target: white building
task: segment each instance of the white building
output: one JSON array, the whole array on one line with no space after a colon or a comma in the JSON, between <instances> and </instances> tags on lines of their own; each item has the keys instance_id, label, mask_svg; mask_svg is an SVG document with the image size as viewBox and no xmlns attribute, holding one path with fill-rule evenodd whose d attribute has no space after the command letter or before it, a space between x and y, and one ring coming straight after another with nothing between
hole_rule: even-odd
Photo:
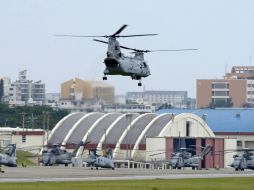
<instances>
[{"instance_id":1,"label":"white building","mask_svg":"<svg viewBox=\"0 0 254 190\"><path fill-rule=\"evenodd\" d=\"M44 105L45 103L45 84L42 84L41 81L33 82L32 80L28 80L26 77L26 70L22 70L24 71L19 72L19 79L11 84L9 90L9 104L12 105L17 105L21 106L28 105Z\"/></svg>"},{"instance_id":2,"label":"white building","mask_svg":"<svg viewBox=\"0 0 254 190\"><path fill-rule=\"evenodd\" d=\"M27 129L6 127L2 127L1 129L0 127L0 146L3 147L7 146L9 144L16 144L16 147L19 149L30 151L36 153L38 153L43 144L43 139L46 140L46 133L41 129Z\"/></svg>"},{"instance_id":3,"label":"white building","mask_svg":"<svg viewBox=\"0 0 254 190\"><path fill-rule=\"evenodd\" d=\"M143 92L127 92L127 102L137 102L141 100L147 104L154 105L170 104L170 105L174 107L185 108L187 107L187 91L145 91Z\"/></svg>"}]
</instances>

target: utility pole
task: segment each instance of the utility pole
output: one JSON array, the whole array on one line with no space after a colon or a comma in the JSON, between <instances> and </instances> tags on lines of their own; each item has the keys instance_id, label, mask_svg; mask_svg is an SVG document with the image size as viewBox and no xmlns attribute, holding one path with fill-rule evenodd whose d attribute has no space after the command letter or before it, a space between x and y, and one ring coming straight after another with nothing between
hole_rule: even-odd
<instances>
[{"instance_id":1,"label":"utility pole","mask_svg":"<svg viewBox=\"0 0 254 190\"><path fill-rule=\"evenodd\" d=\"M42 148L44 151L44 146L45 142L44 144L45 136L45 121L46 117L45 119L46 114L45 116L45 111L42 112L43 116L43 131L42 144Z\"/></svg>"},{"instance_id":2,"label":"utility pole","mask_svg":"<svg viewBox=\"0 0 254 190\"><path fill-rule=\"evenodd\" d=\"M26 113L24 112L21 113L22 117L22 125L23 131L24 133L25 123L25 117Z\"/></svg>"},{"instance_id":3,"label":"utility pole","mask_svg":"<svg viewBox=\"0 0 254 190\"><path fill-rule=\"evenodd\" d=\"M36 116L35 118L32 112L31 117L31 127L33 131L34 129L34 122L37 118Z\"/></svg>"},{"instance_id":4,"label":"utility pole","mask_svg":"<svg viewBox=\"0 0 254 190\"><path fill-rule=\"evenodd\" d=\"M46 112L47 118L47 145L48 143L49 129L50 113L49 112Z\"/></svg>"},{"instance_id":5,"label":"utility pole","mask_svg":"<svg viewBox=\"0 0 254 190\"><path fill-rule=\"evenodd\" d=\"M132 119L132 115L133 114L130 113L126 114L126 118L128 122L129 120L129 125L126 130L127 130L126 133L126 147L127 145L126 152L126 159L130 160L131 156L131 152L130 148L131 149L129 141L129 129L131 129Z\"/></svg>"}]
</instances>

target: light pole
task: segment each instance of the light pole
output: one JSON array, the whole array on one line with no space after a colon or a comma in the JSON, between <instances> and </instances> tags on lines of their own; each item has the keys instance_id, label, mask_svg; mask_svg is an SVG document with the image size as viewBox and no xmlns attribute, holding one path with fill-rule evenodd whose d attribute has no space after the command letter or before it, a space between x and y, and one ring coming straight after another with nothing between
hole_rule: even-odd
<instances>
[{"instance_id":1,"label":"light pole","mask_svg":"<svg viewBox=\"0 0 254 190\"><path fill-rule=\"evenodd\" d=\"M132 115L133 114L129 113L127 115L126 113L126 118L128 122L129 120L129 127L127 127L126 136L126 144L127 148L126 153L126 159L130 159L131 158L130 151L130 147L131 149L129 142L129 129L131 129L132 119Z\"/></svg>"},{"instance_id":2,"label":"light pole","mask_svg":"<svg viewBox=\"0 0 254 190\"><path fill-rule=\"evenodd\" d=\"M25 124L25 117L26 113L24 112L21 113L22 117L22 126L24 132Z\"/></svg>"}]
</instances>

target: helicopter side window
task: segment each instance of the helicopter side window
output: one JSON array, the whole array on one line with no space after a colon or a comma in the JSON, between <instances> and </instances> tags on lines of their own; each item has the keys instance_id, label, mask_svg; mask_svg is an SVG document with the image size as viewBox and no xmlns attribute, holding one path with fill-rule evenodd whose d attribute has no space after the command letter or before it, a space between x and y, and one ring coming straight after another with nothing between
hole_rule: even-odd
<instances>
[{"instance_id":1,"label":"helicopter side window","mask_svg":"<svg viewBox=\"0 0 254 190\"><path fill-rule=\"evenodd\" d=\"M147 66L146 62L143 62L143 63L144 68L148 67Z\"/></svg>"}]
</instances>

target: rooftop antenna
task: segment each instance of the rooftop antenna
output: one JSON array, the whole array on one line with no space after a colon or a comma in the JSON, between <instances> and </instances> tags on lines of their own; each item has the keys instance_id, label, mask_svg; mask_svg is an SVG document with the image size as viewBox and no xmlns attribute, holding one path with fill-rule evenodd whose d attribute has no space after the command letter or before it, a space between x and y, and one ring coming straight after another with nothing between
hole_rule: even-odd
<instances>
[{"instance_id":1,"label":"rooftop antenna","mask_svg":"<svg viewBox=\"0 0 254 190\"><path fill-rule=\"evenodd\" d=\"M227 72L227 62L226 60L225 67L225 75Z\"/></svg>"},{"instance_id":2,"label":"rooftop antenna","mask_svg":"<svg viewBox=\"0 0 254 190\"><path fill-rule=\"evenodd\" d=\"M252 54L250 52L250 66L252 66Z\"/></svg>"}]
</instances>

